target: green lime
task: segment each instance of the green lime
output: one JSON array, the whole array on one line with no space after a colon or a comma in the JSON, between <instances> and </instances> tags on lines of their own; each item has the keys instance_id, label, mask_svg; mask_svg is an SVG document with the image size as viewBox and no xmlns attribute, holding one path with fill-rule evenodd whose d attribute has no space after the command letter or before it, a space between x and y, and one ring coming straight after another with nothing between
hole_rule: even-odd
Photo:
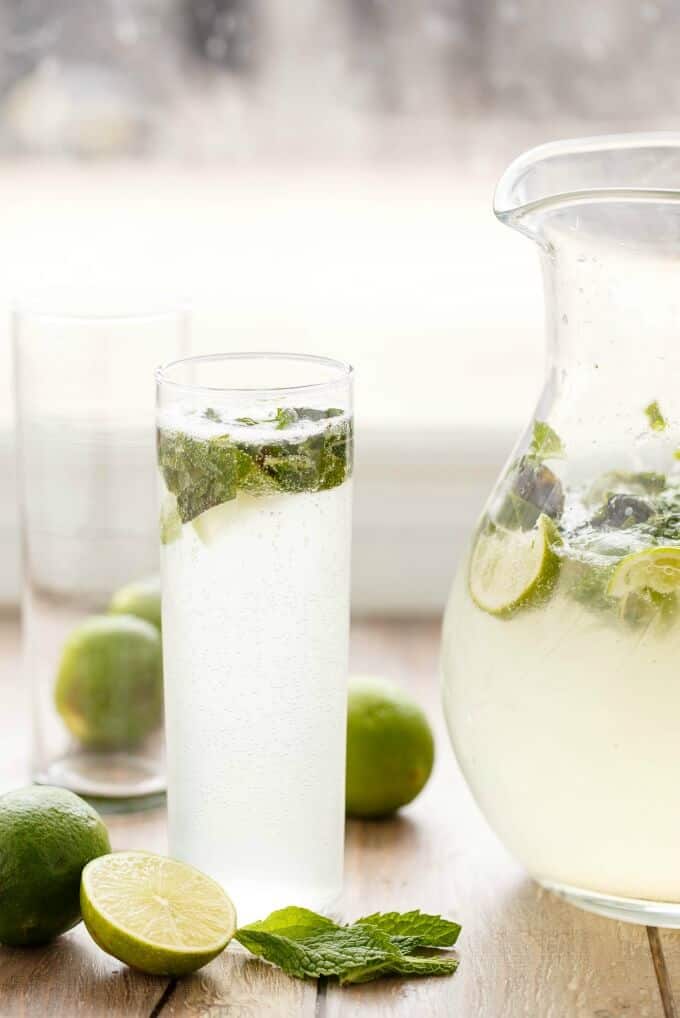
<instances>
[{"instance_id":1,"label":"green lime","mask_svg":"<svg viewBox=\"0 0 680 1018\"><path fill-rule=\"evenodd\" d=\"M543 513L530 531L508 530L499 527L479 532L469 565L469 587L472 598L481 609L494 615L507 616L520 607L542 601L551 591L558 576L560 560L554 548L561 542L554 522Z\"/></svg>"},{"instance_id":2,"label":"green lime","mask_svg":"<svg viewBox=\"0 0 680 1018\"><path fill-rule=\"evenodd\" d=\"M113 595L109 607L109 613L116 614L131 615L148 621L161 630L161 596L160 577L153 576L132 582L122 587Z\"/></svg>"},{"instance_id":3,"label":"green lime","mask_svg":"<svg viewBox=\"0 0 680 1018\"><path fill-rule=\"evenodd\" d=\"M151 974L181 976L197 970L222 952L232 938L236 928L236 913L232 903L219 884L191 866L156 854L135 851L113 853L87 866L83 871L80 896L83 919L93 939L103 950L132 967Z\"/></svg>"},{"instance_id":4,"label":"green lime","mask_svg":"<svg viewBox=\"0 0 680 1018\"><path fill-rule=\"evenodd\" d=\"M63 649L55 687L55 701L57 709L69 730L84 746L97 750L114 750L139 744L146 735L160 724L162 716L162 662L160 633L153 624L129 615L106 615L91 617L71 633Z\"/></svg>"},{"instance_id":5,"label":"green lime","mask_svg":"<svg viewBox=\"0 0 680 1018\"><path fill-rule=\"evenodd\" d=\"M348 702L346 791L346 813L358 817L378 817L388 815L414 799L422 789L430 776L434 759L434 741L430 726L421 708L395 683L381 678L363 676L350 678Z\"/></svg>"},{"instance_id":6,"label":"green lime","mask_svg":"<svg viewBox=\"0 0 680 1018\"><path fill-rule=\"evenodd\" d=\"M32 786L0 795L0 943L12 946L43 944L77 924L81 919L79 896L81 871L89 861L111 851L107 830L97 812L78 796L64 789L47 786Z\"/></svg>"},{"instance_id":7,"label":"green lime","mask_svg":"<svg viewBox=\"0 0 680 1018\"><path fill-rule=\"evenodd\" d=\"M638 594L643 591L650 591L662 595L672 594L680 590L680 546L660 546L632 553L624 557L616 567L609 581L607 594L618 599L634 593Z\"/></svg>"}]
</instances>

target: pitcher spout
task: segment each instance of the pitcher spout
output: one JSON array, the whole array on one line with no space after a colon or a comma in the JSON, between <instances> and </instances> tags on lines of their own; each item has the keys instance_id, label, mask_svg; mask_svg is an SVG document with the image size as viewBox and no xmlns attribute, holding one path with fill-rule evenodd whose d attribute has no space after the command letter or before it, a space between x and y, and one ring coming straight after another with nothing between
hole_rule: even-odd
<instances>
[{"instance_id":1,"label":"pitcher spout","mask_svg":"<svg viewBox=\"0 0 680 1018\"><path fill-rule=\"evenodd\" d=\"M663 204L680 202L680 132L655 132L591 137L548 143L525 152L512 162L498 183L494 198L494 211L499 220L527 235L544 246L549 243L544 228L558 210L570 210L577 215L584 207L595 204L652 202Z\"/></svg>"}]
</instances>

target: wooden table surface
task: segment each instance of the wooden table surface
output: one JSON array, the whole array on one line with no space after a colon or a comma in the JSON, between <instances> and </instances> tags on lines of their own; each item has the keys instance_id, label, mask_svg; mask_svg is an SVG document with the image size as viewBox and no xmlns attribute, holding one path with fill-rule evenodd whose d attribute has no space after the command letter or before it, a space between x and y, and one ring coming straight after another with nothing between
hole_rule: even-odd
<instances>
[{"instance_id":1,"label":"wooden table surface","mask_svg":"<svg viewBox=\"0 0 680 1018\"><path fill-rule=\"evenodd\" d=\"M599 918L571 907L537 888L503 850L477 811L456 766L443 726L437 686L438 625L434 622L361 622L352 629L352 669L389 675L408 686L424 705L436 729L437 759L434 775L420 798L397 817L385 822L349 822L347 833L345 893L338 913L348 920L371 911L418 907L454 918L464 925L458 946L460 968L453 978L390 980L347 989L293 980L234 946L194 976L178 981L140 975L99 951L81 925L43 949L0 949L0 1016L34 1018L180 1018L438 1018L680 1018L680 935ZM26 694L19 677L17 624L7 619L0 624L0 791L26 783L27 732ZM114 847L165 850L165 815L160 811L107 818Z\"/></svg>"}]
</instances>

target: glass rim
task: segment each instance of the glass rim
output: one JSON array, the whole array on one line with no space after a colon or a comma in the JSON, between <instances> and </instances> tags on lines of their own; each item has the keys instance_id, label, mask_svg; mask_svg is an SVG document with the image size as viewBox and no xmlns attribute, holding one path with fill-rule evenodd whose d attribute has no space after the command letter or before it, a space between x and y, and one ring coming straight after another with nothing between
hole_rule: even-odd
<instances>
[{"instance_id":1,"label":"glass rim","mask_svg":"<svg viewBox=\"0 0 680 1018\"><path fill-rule=\"evenodd\" d=\"M159 366L155 371L155 378L158 385L171 387L175 391L189 394L206 393L250 393L277 394L302 391L320 391L341 383L350 381L354 373L354 367L348 362L321 355L287 352L263 351L236 351L210 354L192 355L174 359ZM337 372L337 377L295 385L263 386L256 385L248 386L213 386L201 384L190 384L176 381L168 377L168 372L179 366L216 362L269 360L294 362L324 366Z\"/></svg>"}]
</instances>

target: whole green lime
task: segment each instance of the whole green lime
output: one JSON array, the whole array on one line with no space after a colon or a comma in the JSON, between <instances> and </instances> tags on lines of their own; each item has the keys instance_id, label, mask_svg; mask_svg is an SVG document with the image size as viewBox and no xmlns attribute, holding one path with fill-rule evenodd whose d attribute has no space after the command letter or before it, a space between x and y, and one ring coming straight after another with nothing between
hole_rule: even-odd
<instances>
[{"instance_id":1,"label":"whole green lime","mask_svg":"<svg viewBox=\"0 0 680 1018\"><path fill-rule=\"evenodd\" d=\"M58 711L69 730L85 747L97 750L115 750L139 744L145 736L160 724L162 716L162 659L160 633L151 623L130 615L105 615L91 617L72 632L63 649L55 687L55 702Z\"/></svg>"},{"instance_id":2,"label":"whole green lime","mask_svg":"<svg viewBox=\"0 0 680 1018\"><path fill-rule=\"evenodd\" d=\"M82 868L91 860L111 851L107 830L97 812L81 798L67 790L48 786L32 786L0 795L0 943L11 946L35 945L45 943L77 924L81 918L79 894Z\"/></svg>"},{"instance_id":3,"label":"whole green lime","mask_svg":"<svg viewBox=\"0 0 680 1018\"><path fill-rule=\"evenodd\" d=\"M161 630L161 594L160 579L157 575L132 582L118 589L113 596L109 605L109 612L113 614L122 614L133 615L151 623Z\"/></svg>"},{"instance_id":4,"label":"whole green lime","mask_svg":"<svg viewBox=\"0 0 680 1018\"><path fill-rule=\"evenodd\" d=\"M375 677L361 676L350 679L349 686L347 734L346 809L348 815L358 817L379 817L388 815L414 799L426 784L432 769L434 758L434 740L428 721L420 707L394 682Z\"/></svg>"}]
</instances>

